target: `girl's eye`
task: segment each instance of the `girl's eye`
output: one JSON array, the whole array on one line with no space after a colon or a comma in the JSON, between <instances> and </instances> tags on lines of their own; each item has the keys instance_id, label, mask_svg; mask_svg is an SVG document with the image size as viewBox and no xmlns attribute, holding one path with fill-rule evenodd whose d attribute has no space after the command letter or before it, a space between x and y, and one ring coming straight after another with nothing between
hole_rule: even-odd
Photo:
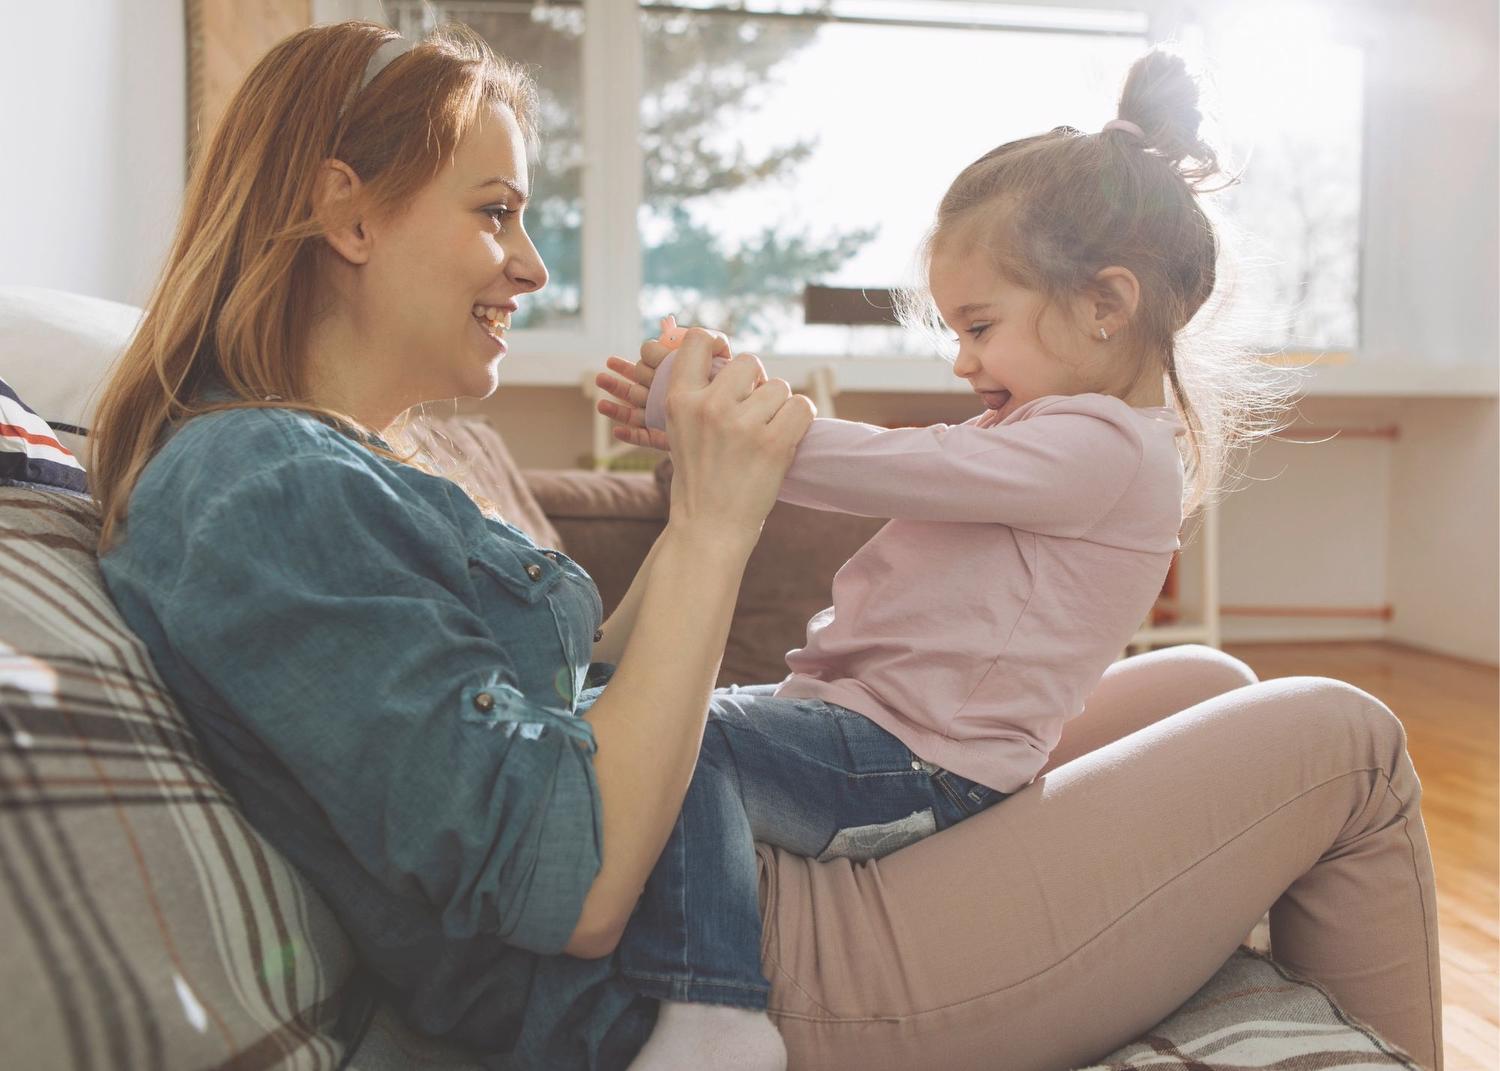
<instances>
[{"instance_id":1,"label":"girl's eye","mask_svg":"<svg viewBox=\"0 0 1500 1071\"><path fill-rule=\"evenodd\" d=\"M987 323L983 323L970 326L966 331L972 338L979 339L992 324Z\"/></svg>"},{"instance_id":2,"label":"girl's eye","mask_svg":"<svg viewBox=\"0 0 1500 1071\"><path fill-rule=\"evenodd\" d=\"M506 217L514 214L513 210L503 205L489 206L482 210L486 214L496 223L503 226L506 221Z\"/></svg>"}]
</instances>

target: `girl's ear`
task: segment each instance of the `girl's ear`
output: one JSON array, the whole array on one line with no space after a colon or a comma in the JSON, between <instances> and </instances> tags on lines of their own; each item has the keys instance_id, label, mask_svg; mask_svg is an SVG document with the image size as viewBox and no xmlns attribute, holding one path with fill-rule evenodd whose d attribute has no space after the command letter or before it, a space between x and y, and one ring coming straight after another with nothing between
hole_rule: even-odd
<instances>
[{"instance_id":1,"label":"girl's ear","mask_svg":"<svg viewBox=\"0 0 1500 1071\"><path fill-rule=\"evenodd\" d=\"M1087 333L1097 341L1106 341L1128 326L1134 316L1140 300L1140 287L1137 277L1129 269L1117 266L1103 268L1094 277L1089 291L1080 301L1080 316Z\"/></svg>"},{"instance_id":2,"label":"girl's ear","mask_svg":"<svg viewBox=\"0 0 1500 1071\"><path fill-rule=\"evenodd\" d=\"M359 176L346 164L334 158L324 161L317 178L314 197L314 212L323 229L324 238L333 251L351 264L363 264L370 258L370 232L354 207L361 187Z\"/></svg>"}]
</instances>

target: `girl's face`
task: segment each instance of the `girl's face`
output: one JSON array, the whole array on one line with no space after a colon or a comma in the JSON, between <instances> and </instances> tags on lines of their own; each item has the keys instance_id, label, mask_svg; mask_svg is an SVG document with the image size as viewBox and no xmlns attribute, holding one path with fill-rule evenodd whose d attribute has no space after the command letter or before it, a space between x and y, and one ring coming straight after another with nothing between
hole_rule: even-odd
<instances>
[{"instance_id":1,"label":"girl's face","mask_svg":"<svg viewBox=\"0 0 1500 1071\"><path fill-rule=\"evenodd\" d=\"M959 345L953 374L967 381L988 407L1002 416L1039 397L1109 391L1112 378L1105 344L1089 336L1089 326L1080 320L1087 303L1055 303L1037 316L1045 303L1042 296L999 277L978 249L958 250L941 246L934 249L929 269L929 287L942 318L955 335Z\"/></svg>"},{"instance_id":2,"label":"girl's face","mask_svg":"<svg viewBox=\"0 0 1500 1071\"><path fill-rule=\"evenodd\" d=\"M396 414L420 402L461 397L485 397L496 389L499 363L507 349L504 337L520 296L540 289L547 281L547 271L521 220L528 194L527 161L522 133L508 108L495 107L458 143L451 165L443 168L396 218L365 220L367 246L358 247L363 260L342 289L349 296L351 368L343 369L348 394L357 396L367 412Z\"/></svg>"}]
</instances>

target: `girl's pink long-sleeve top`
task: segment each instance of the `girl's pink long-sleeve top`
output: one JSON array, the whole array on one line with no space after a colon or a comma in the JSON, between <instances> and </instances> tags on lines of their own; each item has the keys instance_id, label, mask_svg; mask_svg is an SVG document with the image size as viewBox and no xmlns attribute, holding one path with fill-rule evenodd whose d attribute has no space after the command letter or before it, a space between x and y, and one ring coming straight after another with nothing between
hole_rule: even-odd
<instances>
[{"instance_id":1,"label":"girl's pink long-sleeve top","mask_svg":"<svg viewBox=\"0 0 1500 1071\"><path fill-rule=\"evenodd\" d=\"M819 509L892 519L837 572L832 587L833 604L808 622L806 645L786 655L791 674L776 688L779 696L821 699L860 712L897 737L922 759L1009 793L1031 782L1059 739L1064 722L1082 712L1085 697L1146 618L1162 586L1181 529L1183 464L1175 440L1184 427L1170 407L1133 408L1109 395L1040 397L997 420L990 410L961 425L889 430L850 421L816 419L803 440L779 496L783 501Z\"/></svg>"}]
</instances>

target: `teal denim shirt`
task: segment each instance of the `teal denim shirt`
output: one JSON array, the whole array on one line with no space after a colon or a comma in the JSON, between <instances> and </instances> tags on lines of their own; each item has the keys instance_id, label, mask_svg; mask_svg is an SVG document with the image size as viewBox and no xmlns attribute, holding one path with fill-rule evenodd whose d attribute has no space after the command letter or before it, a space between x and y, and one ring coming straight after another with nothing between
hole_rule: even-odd
<instances>
[{"instance_id":1,"label":"teal denim shirt","mask_svg":"<svg viewBox=\"0 0 1500 1071\"><path fill-rule=\"evenodd\" d=\"M381 458L337 430L294 410L224 411L194 418L175 432L146 468L131 497L124 536L100 561L111 595L197 731L214 766L255 827L311 879L408 1019L426 1032L475 1046L499 1069L621 1067L640 1044L652 1013L617 979L612 960L585 961L562 954L601 861L601 821L591 725L580 716L602 689L584 687L602 604L592 580L565 555L539 548L518 529L487 517L451 482Z\"/></svg>"}]
</instances>

